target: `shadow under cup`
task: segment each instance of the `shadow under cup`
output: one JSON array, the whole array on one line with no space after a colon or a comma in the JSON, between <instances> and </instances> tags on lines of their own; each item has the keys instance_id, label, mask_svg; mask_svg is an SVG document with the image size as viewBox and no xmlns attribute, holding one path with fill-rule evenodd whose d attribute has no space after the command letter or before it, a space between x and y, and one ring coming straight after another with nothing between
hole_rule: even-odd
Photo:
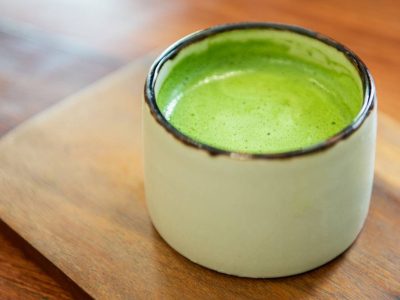
<instances>
[{"instance_id":1,"label":"shadow under cup","mask_svg":"<svg viewBox=\"0 0 400 300\"><path fill-rule=\"evenodd\" d=\"M360 232L368 212L373 180L376 130L376 98L373 80L366 67L354 53L331 39L305 29L289 25L262 23L241 23L210 28L185 37L166 50L153 64L146 81L143 113L145 189L148 208L152 222L162 237L177 251L194 262L220 272L247 277L278 277L301 273L317 267L333 259L350 246ZM289 151L273 153L252 153L229 151L195 140L170 124L158 105L157 98L160 88L176 65L192 52L207 49L207 40L227 37L242 42L254 36L260 39L270 39L272 34L276 39L310 39L310 49L328 48L327 53L339 52L359 81L362 98L359 111L351 122L339 132L321 142ZM323 56L309 58L320 64L327 64ZM299 50L295 53L308 53Z\"/></svg>"}]
</instances>

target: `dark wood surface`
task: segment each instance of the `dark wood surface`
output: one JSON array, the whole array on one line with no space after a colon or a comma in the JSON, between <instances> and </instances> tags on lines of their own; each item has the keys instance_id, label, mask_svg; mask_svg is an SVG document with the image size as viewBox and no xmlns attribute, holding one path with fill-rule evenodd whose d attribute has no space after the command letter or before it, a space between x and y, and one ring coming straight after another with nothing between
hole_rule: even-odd
<instances>
[{"instance_id":1,"label":"dark wood surface","mask_svg":"<svg viewBox=\"0 0 400 300\"><path fill-rule=\"evenodd\" d=\"M400 121L400 88L398 71L400 67L400 3L396 1L346 1L287 1L219 1L139 0L135 1L119 0L80 1L62 0L58 1L42 0L1 0L0 5L0 132L3 134L31 116L126 63L155 48L164 47L183 35L195 30L219 23L250 20L292 23L308 27L324 33L344 43L358 53L371 69L376 81L381 111ZM42 266L24 255L20 248L9 236L2 233L0 247L0 299L28 298L26 291L35 290L34 297L60 298L69 293L42 270ZM392 181L397 182L399 177L393 170ZM398 189L394 189L392 194L399 195ZM30 272L26 272L26 266L31 266ZM41 284L36 284L39 277Z\"/></svg>"},{"instance_id":2,"label":"dark wood surface","mask_svg":"<svg viewBox=\"0 0 400 300\"><path fill-rule=\"evenodd\" d=\"M400 295L400 236L397 231L400 227L399 180L394 174L399 174L400 164L400 125L384 113L380 114L376 177L370 212L363 231L352 247L337 259L311 272L286 278L265 280L244 279L216 273L194 264L172 250L159 236L152 226L147 212L144 198L141 154L142 144L140 125L141 121L142 82L150 62L146 57L126 67L29 121L0 140L0 188L3 196L0 200L0 217L51 263L85 291L97 299L179 299L183 298L204 299L309 299L394 299Z\"/></svg>"}]
</instances>

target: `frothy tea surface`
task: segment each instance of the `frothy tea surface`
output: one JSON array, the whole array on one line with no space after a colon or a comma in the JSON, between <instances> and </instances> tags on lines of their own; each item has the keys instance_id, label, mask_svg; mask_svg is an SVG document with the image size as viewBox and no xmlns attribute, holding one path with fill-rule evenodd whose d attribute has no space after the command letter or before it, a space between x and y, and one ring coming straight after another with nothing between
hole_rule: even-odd
<instances>
[{"instance_id":1,"label":"frothy tea surface","mask_svg":"<svg viewBox=\"0 0 400 300\"><path fill-rule=\"evenodd\" d=\"M362 105L362 83L355 68L341 52L323 43L305 36L285 31L250 29L222 33L194 44L183 50L171 61L166 63L163 78L158 85L157 104L165 118L177 129L194 140L218 148L235 152L256 153L280 153L304 148L323 141L334 135L349 125L358 113Z\"/></svg>"}]
</instances>

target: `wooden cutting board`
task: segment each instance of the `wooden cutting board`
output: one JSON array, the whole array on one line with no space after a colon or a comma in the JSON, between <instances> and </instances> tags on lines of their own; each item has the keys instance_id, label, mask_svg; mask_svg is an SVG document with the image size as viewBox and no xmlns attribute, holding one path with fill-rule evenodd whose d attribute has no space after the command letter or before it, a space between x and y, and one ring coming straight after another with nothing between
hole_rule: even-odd
<instances>
[{"instance_id":1,"label":"wooden cutting board","mask_svg":"<svg viewBox=\"0 0 400 300\"><path fill-rule=\"evenodd\" d=\"M143 189L141 128L141 99L143 83L150 61L147 57L126 67L33 118L5 136L0 142L0 218L59 269L88 293L97 299L180 299L184 298L211 299L219 298L232 299L240 298L253 299L297 299L313 297L320 299L342 298L357 299L393 299L400 295L400 127L398 123L384 115L380 115L376 176L370 212L364 230L350 250L325 266L304 274L287 278L267 280L244 279L217 273L198 266L178 254L163 241L152 226L146 208Z\"/></svg>"}]
</instances>

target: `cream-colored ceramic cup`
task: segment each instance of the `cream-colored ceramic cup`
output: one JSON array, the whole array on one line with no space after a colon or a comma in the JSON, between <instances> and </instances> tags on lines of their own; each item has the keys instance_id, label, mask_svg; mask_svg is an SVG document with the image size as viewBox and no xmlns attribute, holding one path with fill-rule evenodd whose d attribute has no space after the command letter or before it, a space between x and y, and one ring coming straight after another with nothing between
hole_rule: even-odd
<instances>
[{"instance_id":1,"label":"cream-colored ceramic cup","mask_svg":"<svg viewBox=\"0 0 400 300\"><path fill-rule=\"evenodd\" d=\"M259 23L243 23L215 27L189 35L168 48L154 63L148 75L145 87L145 103L143 111L144 134L145 189L148 208L152 221L157 230L170 246L193 262L220 272L247 277L277 277L301 273L317 267L333 259L347 249L357 237L367 216L373 180L377 113L374 83L366 67L353 52L329 38L302 28L286 25ZM316 145L293 152L259 155L227 152L193 140L180 132L167 122L157 107L156 100L158 89L175 62L201 45L207 39L229 31L233 38L244 39L248 29L256 29L267 34L272 31L290 32L309 37L342 53L343 58L351 63L363 86L364 100L361 110L351 124L334 136Z\"/></svg>"}]
</instances>

